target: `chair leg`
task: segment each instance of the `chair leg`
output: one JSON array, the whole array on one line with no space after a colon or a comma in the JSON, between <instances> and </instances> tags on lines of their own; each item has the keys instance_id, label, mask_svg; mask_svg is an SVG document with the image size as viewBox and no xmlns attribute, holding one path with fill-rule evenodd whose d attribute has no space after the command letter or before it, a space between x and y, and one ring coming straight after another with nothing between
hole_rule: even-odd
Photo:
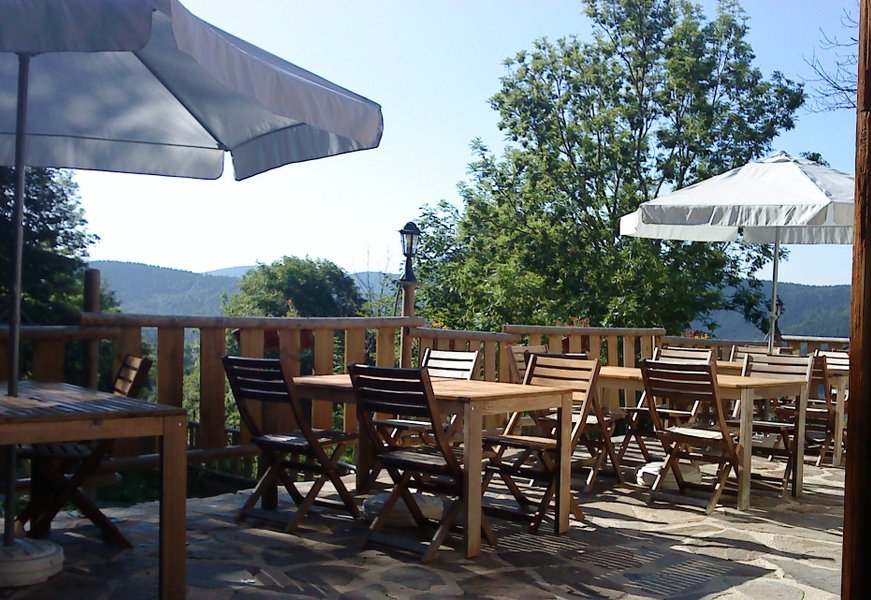
<instances>
[{"instance_id":1,"label":"chair leg","mask_svg":"<svg viewBox=\"0 0 871 600\"><path fill-rule=\"evenodd\" d=\"M711 514L715 509L726 483L731 466L730 462L724 462L719 465L718 472L718 482L715 486L711 499L706 508L706 514Z\"/></svg>"},{"instance_id":2,"label":"chair leg","mask_svg":"<svg viewBox=\"0 0 871 600\"><path fill-rule=\"evenodd\" d=\"M434 559L442 544L452 529L465 504L461 499L453 502L447 512L443 517L435 533L422 557L422 562L427 563Z\"/></svg>"}]
</instances>

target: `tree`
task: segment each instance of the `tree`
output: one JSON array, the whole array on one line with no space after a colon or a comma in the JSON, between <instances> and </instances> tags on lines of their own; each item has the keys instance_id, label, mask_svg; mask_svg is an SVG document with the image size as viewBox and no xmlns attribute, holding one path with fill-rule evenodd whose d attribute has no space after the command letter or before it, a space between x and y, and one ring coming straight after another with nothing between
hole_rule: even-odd
<instances>
[{"instance_id":1,"label":"tree","mask_svg":"<svg viewBox=\"0 0 871 600\"><path fill-rule=\"evenodd\" d=\"M815 52L806 62L813 70L815 77L809 81L813 86L814 105L817 110L830 111L846 109L856 110L858 67L858 21L853 13L844 10L841 17L841 26L845 33L841 37L821 31L820 48L833 59L831 63L821 60Z\"/></svg>"},{"instance_id":2,"label":"tree","mask_svg":"<svg viewBox=\"0 0 871 600\"><path fill-rule=\"evenodd\" d=\"M482 143L474 141L471 180L460 185L463 212L445 203L423 209L420 261L422 314L455 327L494 329L507 322L565 323L577 316L607 326L664 326L674 332L699 317L711 328L710 312L721 308L738 309L761 323L765 316L759 284L745 280L772 257L765 247L673 242L624 238L619 235L619 217L635 210L639 203L740 165L767 152L775 135L794 126L793 115L804 99L801 86L776 73L767 79L752 64L755 55L746 40L747 21L736 2L722 2L716 18L706 23L699 7L677 0L586 0L587 13L595 26L591 43L573 38L539 42L508 60L500 91L490 100L510 145L498 159Z\"/></svg>"},{"instance_id":3,"label":"tree","mask_svg":"<svg viewBox=\"0 0 871 600\"><path fill-rule=\"evenodd\" d=\"M76 324L82 307L83 277L88 247L99 238L85 230L87 225L78 195L78 187L69 170L29 168L25 192L24 237L22 284L22 321L26 323L45 324ZM8 321L9 313L10 284L12 275L12 241L14 237L12 218L14 199L14 169L0 167L0 236L4 241L0 250L0 296L4 303L0 308L0 318ZM106 296L107 302L114 305L111 296Z\"/></svg>"}]
</instances>

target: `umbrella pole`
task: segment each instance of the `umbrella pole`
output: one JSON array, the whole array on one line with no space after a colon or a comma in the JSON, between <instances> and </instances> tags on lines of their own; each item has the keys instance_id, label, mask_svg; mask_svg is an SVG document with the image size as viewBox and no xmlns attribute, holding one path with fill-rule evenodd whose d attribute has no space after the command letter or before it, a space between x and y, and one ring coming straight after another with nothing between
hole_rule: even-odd
<instances>
[{"instance_id":1,"label":"umbrella pole","mask_svg":"<svg viewBox=\"0 0 871 600\"><path fill-rule=\"evenodd\" d=\"M774 349L775 337L777 321L778 317L777 312L777 293L778 273L779 259L780 237L780 232L779 228L775 228L774 254L773 263L772 286L772 294L770 316L769 320L768 345L768 353L773 355Z\"/></svg>"},{"instance_id":2,"label":"umbrella pole","mask_svg":"<svg viewBox=\"0 0 871 600\"><path fill-rule=\"evenodd\" d=\"M15 239L12 255L13 272L11 286L11 311L9 331L9 352L8 395L18 396L19 360L20 354L21 278L23 255L23 224L25 176L26 126L30 55L19 54L17 114L16 119L15 168L15 182L13 227ZM16 445L10 445L6 447L7 453L6 470L6 484L4 508L4 529L3 546L10 546L14 544L16 461Z\"/></svg>"}]
</instances>

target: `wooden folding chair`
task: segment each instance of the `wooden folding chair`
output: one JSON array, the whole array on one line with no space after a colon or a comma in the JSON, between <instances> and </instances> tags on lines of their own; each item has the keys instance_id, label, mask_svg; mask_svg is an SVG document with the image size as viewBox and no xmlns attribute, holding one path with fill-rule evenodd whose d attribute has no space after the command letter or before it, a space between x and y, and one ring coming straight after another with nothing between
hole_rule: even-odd
<instances>
[{"instance_id":1,"label":"wooden folding chair","mask_svg":"<svg viewBox=\"0 0 871 600\"><path fill-rule=\"evenodd\" d=\"M725 407L718 394L715 364L683 362L643 359L640 364L648 403L657 436L667 451L667 458L652 487L647 504L652 504L657 497L699 504L699 500L688 496L664 493L660 490L670 469L682 494L689 489L706 489L713 492L709 502L701 504L709 515L713 511L725 486L730 470L738 474L738 461L735 436L727 424ZM696 484L684 480L679 465L680 459L717 464L717 471L712 484ZM659 407L670 404L689 405L691 414L686 422L670 426L665 426L665 419L659 417Z\"/></svg>"},{"instance_id":2,"label":"wooden folding chair","mask_svg":"<svg viewBox=\"0 0 871 600\"><path fill-rule=\"evenodd\" d=\"M774 406L767 409L764 414L755 414L753 420L753 432L765 435L776 436L775 445L771 447L753 443L753 453L768 457L781 456L786 458L786 463L780 483L781 493L785 495L790 482L794 480L796 461L796 431L795 410L798 405L798 397L790 404L784 403L782 398L771 398L769 404L773 402ZM789 355L757 355L749 354L745 355L742 375L774 378L795 381L805 381L810 389L814 365L814 357L801 357ZM739 415L736 411L728 424L733 427L740 426Z\"/></svg>"},{"instance_id":3,"label":"wooden folding chair","mask_svg":"<svg viewBox=\"0 0 871 600\"><path fill-rule=\"evenodd\" d=\"M618 453L618 458L622 460L632 440L635 440L646 462L651 462L653 458L646 445L641 427L642 419L652 419L646 396L643 392L636 407L626 407L624 410L626 414L626 431ZM712 350L704 348L696 348L668 346L670 347L654 347L653 360L665 360L678 362L709 363L713 360ZM659 415L665 425L674 424L687 420L690 416L690 411L675 407L659 406Z\"/></svg>"},{"instance_id":4,"label":"wooden folding chair","mask_svg":"<svg viewBox=\"0 0 871 600\"><path fill-rule=\"evenodd\" d=\"M755 345L738 345L732 344L729 360L734 362L743 361L744 357L749 354L756 356L766 356L769 354L767 345L763 345L759 344ZM782 348L777 346L773 350L773 354L777 355L781 354Z\"/></svg>"},{"instance_id":5,"label":"wooden folding chair","mask_svg":"<svg viewBox=\"0 0 871 600\"><path fill-rule=\"evenodd\" d=\"M833 450L835 438L835 427L842 427L844 444L846 444L846 428L843 423L837 423L835 407L837 391L828 380L828 375L833 372L840 373L849 372L850 367L849 352L845 350L816 350L813 356L824 358L826 368L826 380L822 383L824 392L820 392L821 398L829 417L829 422L826 427L826 434L823 439L816 465L821 466L825 460L828 452ZM846 414L846 403L844 409Z\"/></svg>"},{"instance_id":6,"label":"wooden folding chair","mask_svg":"<svg viewBox=\"0 0 871 600\"><path fill-rule=\"evenodd\" d=\"M424 563L432 560L463 512L466 500L460 454L453 451L443 425L444 419L434 396L428 369L403 369L369 366L356 364L349 367L357 401L358 415L362 430L371 440L378 459L393 481L393 488L381 511L371 524L367 541L419 552ZM375 422L375 414L387 414L399 418L411 418L429 421L432 435L422 438L420 445L411 447L398 445L395 439L384 435ZM419 528L434 524L436 531L428 541L413 542L404 537L387 534L382 531L390 513L401 498ZM410 488L428 492L436 492L456 498L446 509L440 521L436 523L424 517ZM480 517L482 533L489 543L495 546L496 539L484 514Z\"/></svg>"},{"instance_id":7,"label":"wooden folding chair","mask_svg":"<svg viewBox=\"0 0 871 600\"><path fill-rule=\"evenodd\" d=\"M110 452L114 443L112 438L83 443L67 443L37 444L22 446L19 451L19 456L31 459L33 482L30 499L15 521L23 528L30 521L30 536L41 536L47 534L50 529L51 522L64 505L71 502L87 518L100 528L105 538L123 548L133 547L117 527L80 488L88 484L97 469ZM113 383L113 394L134 398L138 397L146 381L152 363L150 359L127 355L120 366Z\"/></svg>"},{"instance_id":8,"label":"wooden folding chair","mask_svg":"<svg viewBox=\"0 0 871 600\"><path fill-rule=\"evenodd\" d=\"M357 434L330 430L313 429L293 389L292 380L286 377L279 359L262 359L231 356L225 356L222 360L241 419L251 434L251 442L257 446L267 467L237 516L237 523L249 516L281 522L281 518L272 511L256 510L255 504L280 481L298 508L286 520L285 531L294 531L314 505L345 509L353 518L361 518L361 513L342 480L338 470L339 462L346 447L357 440ZM284 433L265 433L261 425L262 410L266 403L291 406L297 430ZM310 473L318 476L304 497L287 471ZM341 501L317 498L318 494L327 482L332 483Z\"/></svg>"},{"instance_id":9,"label":"wooden folding chair","mask_svg":"<svg viewBox=\"0 0 871 600\"><path fill-rule=\"evenodd\" d=\"M486 434L483 441L488 448L489 463L484 483L485 490L496 473L500 476L517 502L517 510L489 505L486 510L491 514L530 522L529 529L533 532L538 530L551 505L557 482L557 460L556 417L548 411L534 411L529 413L536 425L536 431L528 435L519 430L523 413L518 412L511 415L503 432L497 435ZM524 384L566 388L573 390L573 408L570 452L574 454L580 444L588 445L589 457L572 457L572 467L584 466L590 469L586 489L590 489L608 453L618 473L619 467L612 445L608 451L613 423L607 420L597 400L597 384L600 365L598 359L591 360L579 355L547 354L532 354L527 369ZM540 501L533 501L518 485L515 478L526 478L545 486ZM583 513L574 498L570 496L570 510L577 520L583 520ZM595 441L587 438L592 433L599 438ZM509 456L507 449L519 451Z\"/></svg>"},{"instance_id":10,"label":"wooden folding chair","mask_svg":"<svg viewBox=\"0 0 871 600\"><path fill-rule=\"evenodd\" d=\"M528 360L530 355L538 353L548 353L548 345L506 345L502 348L506 355L509 369L509 382L520 384L524 381Z\"/></svg>"}]
</instances>

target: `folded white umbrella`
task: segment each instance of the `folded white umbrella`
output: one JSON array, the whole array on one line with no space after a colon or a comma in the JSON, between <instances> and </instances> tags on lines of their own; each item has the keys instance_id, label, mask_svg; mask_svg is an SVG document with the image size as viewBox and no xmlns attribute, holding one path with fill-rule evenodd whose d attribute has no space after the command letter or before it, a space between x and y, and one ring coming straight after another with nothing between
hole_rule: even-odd
<instances>
[{"instance_id":1,"label":"folded white umbrella","mask_svg":"<svg viewBox=\"0 0 871 600\"><path fill-rule=\"evenodd\" d=\"M748 164L653 200L641 204L636 211L620 218L620 234L634 237L709 242L733 242L740 238L749 243L774 243L773 281L769 344L773 348L775 328L779 245L783 244L851 244L855 185L851 175L781 152L770 157Z\"/></svg>"},{"instance_id":2,"label":"folded white umbrella","mask_svg":"<svg viewBox=\"0 0 871 600\"><path fill-rule=\"evenodd\" d=\"M212 179L222 176L225 152L230 152L237 181L286 164L378 147L384 126L379 105L214 27L194 16L176 0L0 0L0 164L16 166L14 274L11 293L9 395L17 395L24 166L59 167ZM5 543L12 540L11 510L7 510Z\"/></svg>"}]
</instances>

